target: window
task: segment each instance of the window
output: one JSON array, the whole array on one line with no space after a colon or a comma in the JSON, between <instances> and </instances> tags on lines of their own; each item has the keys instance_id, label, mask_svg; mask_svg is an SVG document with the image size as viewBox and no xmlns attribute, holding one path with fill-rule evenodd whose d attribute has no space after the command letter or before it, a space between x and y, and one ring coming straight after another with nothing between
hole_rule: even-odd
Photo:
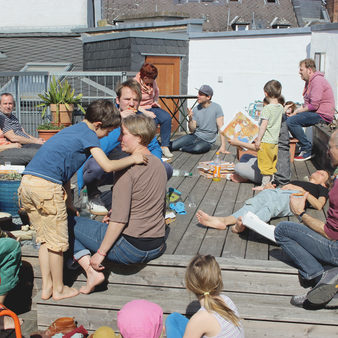
<instances>
[{"instance_id":1,"label":"window","mask_svg":"<svg viewBox=\"0 0 338 338\"><path fill-rule=\"evenodd\" d=\"M314 59L316 66L317 70L323 73L325 73L325 69L326 53L316 52L314 55Z\"/></svg>"},{"instance_id":2,"label":"window","mask_svg":"<svg viewBox=\"0 0 338 338\"><path fill-rule=\"evenodd\" d=\"M265 4L270 3L278 4L279 2L279 0L264 0L265 2Z\"/></svg>"},{"instance_id":3,"label":"window","mask_svg":"<svg viewBox=\"0 0 338 338\"><path fill-rule=\"evenodd\" d=\"M233 28L236 31L242 31L247 30L249 29L249 25L247 24L235 24Z\"/></svg>"},{"instance_id":4,"label":"window","mask_svg":"<svg viewBox=\"0 0 338 338\"><path fill-rule=\"evenodd\" d=\"M233 2L237 2L240 3L243 1L241 0L228 0L229 3Z\"/></svg>"}]
</instances>

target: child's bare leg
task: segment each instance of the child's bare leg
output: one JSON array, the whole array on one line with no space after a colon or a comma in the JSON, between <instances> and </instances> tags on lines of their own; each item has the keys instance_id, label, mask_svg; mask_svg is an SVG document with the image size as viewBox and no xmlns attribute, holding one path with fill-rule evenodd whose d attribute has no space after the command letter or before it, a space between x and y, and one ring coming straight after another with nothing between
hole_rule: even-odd
<instances>
[{"instance_id":1,"label":"child's bare leg","mask_svg":"<svg viewBox=\"0 0 338 338\"><path fill-rule=\"evenodd\" d=\"M49 299L52 295L53 291L53 286L50 268L48 250L45 243L44 243L40 246L39 253L39 258L40 266L42 277L42 289L41 298L45 300Z\"/></svg>"},{"instance_id":2,"label":"child's bare leg","mask_svg":"<svg viewBox=\"0 0 338 338\"><path fill-rule=\"evenodd\" d=\"M61 299L73 297L79 294L79 292L77 289L66 286L63 283L63 252L59 252L48 250L49 261L51 269L52 280L53 284L53 291L52 295L54 300L61 300Z\"/></svg>"},{"instance_id":3,"label":"child's bare leg","mask_svg":"<svg viewBox=\"0 0 338 338\"><path fill-rule=\"evenodd\" d=\"M90 264L90 255L86 255L81 257L78 261L78 262L84 270L87 276L87 281L86 286L82 286L80 289L80 293L88 294L93 291L95 287L103 282L105 278L104 277L104 273L94 270Z\"/></svg>"},{"instance_id":4,"label":"child's bare leg","mask_svg":"<svg viewBox=\"0 0 338 338\"><path fill-rule=\"evenodd\" d=\"M232 230L233 233L240 233L244 231L246 227L244 226L242 221L242 217L238 217L238 219L236 221L235 227L234 225L231 230Z\"/></svg>"},{"instance_id":5,"label":"child's bare leg","mask_svg":"<svg viewBox=\"0 0 338 338\"><path fill-rule=\"evenodd\" d=\"M198 210L196 214L199 223L206 226L218 229L226 229L227 226L231 225L236 223L236 218L232 216L222 217L211 216L201 210Z\"/></svg>"}]
</instances>

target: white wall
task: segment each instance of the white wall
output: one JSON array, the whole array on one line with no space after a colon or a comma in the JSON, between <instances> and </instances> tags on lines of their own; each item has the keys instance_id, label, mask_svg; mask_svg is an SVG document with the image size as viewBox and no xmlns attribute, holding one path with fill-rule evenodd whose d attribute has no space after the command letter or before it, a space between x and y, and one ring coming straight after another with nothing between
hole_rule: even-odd
<instances>
[{"instance_id":1,"label":"white wall","mask_svg":"<svg viewBox=\"0 0 338 338\"><path fill-rule=\"evenodd\" d=\"M87 0L11 0L0 0L1 15L0 26L0 32L11 30L19 31L31 28L32 31L47 31L58 26L59 29L69 29L77 27L87 27Z\"/></svg>"},{"instance_id":2,"label":"white wall","mask_svg":"<svg viewBox=\"0 0 338 338\"><path fill-rule=\"evenodd\" d=\"M209 84L214 90L213 100L222 106L225 118L225 122L230 121L237 112L242 111L252 102L258 99L262 100L264 96L263 89L265 83L272 79L279 80L283 87L282 93L286 100L302 102L302 94L304 83L299 76L299 61L309 56L311 33L306 34L269 35L245 36L231 36L206 39L191 38L189 48L189 61L188 94L196 94L195 88L203 84ZM222 78L224 82L219 82Z\"/></svg>"},{"instance_id":3,"label":"white wall","mask_svg":"<svg viewBox=\"0 0 338 338\"><path fill-rule=\"evenodd\" d=\"M334 31L316 31L312 32L311 45L311 57L314 57L314 53L326 53L325 62L325 77L330 83L333 89L335 97L336 109L338 109L338 62L337 64L338 56L338 30Z\"/></svg>"}]
</instances>

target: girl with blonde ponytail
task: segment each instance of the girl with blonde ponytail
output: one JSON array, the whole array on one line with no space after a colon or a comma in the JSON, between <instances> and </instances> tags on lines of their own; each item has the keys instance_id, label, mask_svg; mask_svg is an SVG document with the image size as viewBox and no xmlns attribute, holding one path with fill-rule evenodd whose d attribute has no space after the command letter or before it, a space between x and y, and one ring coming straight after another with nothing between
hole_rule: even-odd
<instances>
[{"instance_id":1,"label":"girl with blonde ponytail","mask_svg":"<svg viewBox=\"0 0 338 338\"><path fill-rule=\"evenodd\" d=\"M169 315L166 321L166 333L168 338L199 338L203 337L207 338L244 337L244 331L240 322L239 315L236 307L230 298L221 293L223 285L220 267L216 261L214 256L208 255L205 256L197 255L192 260L186 270L185 278L186 288L195 294L200 303L201 307L189 320L180 314L176 313Z\"/></svg>"}]
</instances>

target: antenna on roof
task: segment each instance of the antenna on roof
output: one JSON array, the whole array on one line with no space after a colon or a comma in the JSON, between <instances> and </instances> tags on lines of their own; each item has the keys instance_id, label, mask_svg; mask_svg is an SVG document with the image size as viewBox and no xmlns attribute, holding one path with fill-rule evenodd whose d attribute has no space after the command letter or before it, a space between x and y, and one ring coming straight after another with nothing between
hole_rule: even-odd
<instances>
[{"instance_id":1,"label":"antenna on roof","mask_svg":"<svg viewBox=\"0 0 338 338\"><path fill-rule=\"evenodd\" d=\"M227 25L227 32L230 25L230 7L228 10Z\"/></svg>"}]
</instances>

